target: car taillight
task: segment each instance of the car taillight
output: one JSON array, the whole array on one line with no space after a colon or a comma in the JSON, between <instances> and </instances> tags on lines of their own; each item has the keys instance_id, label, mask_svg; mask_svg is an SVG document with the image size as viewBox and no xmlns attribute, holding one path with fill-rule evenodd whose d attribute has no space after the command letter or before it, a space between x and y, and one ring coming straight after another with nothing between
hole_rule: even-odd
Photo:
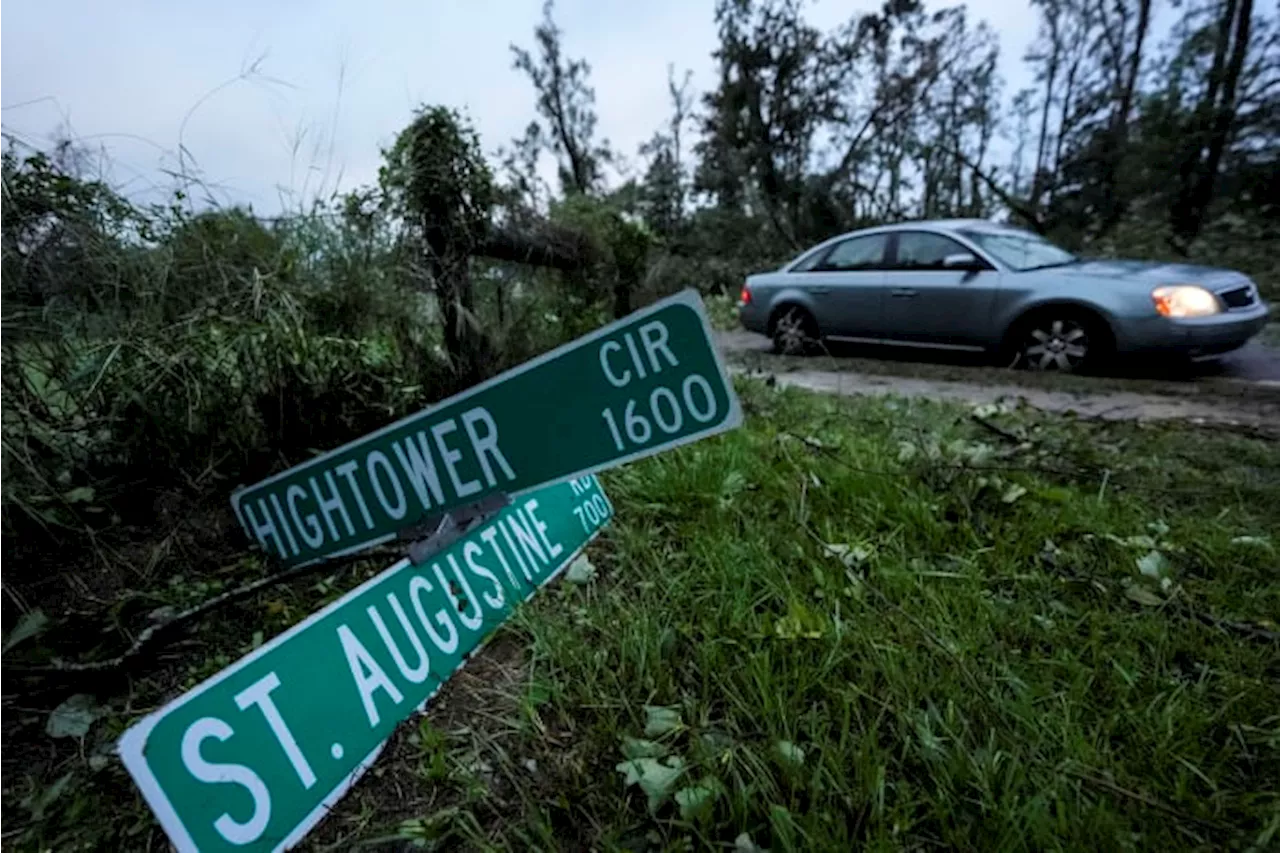
<instances>
[{"instance_id":1,"label":"car taillight","mask_svg":"<svg viewBox=\"0 0 1280 853\"><path fill-rule=\"evenodd\" d=\"M740 298L740 305L748 305L751 301L751 293L748 287L744 285L741 291Z\"/></svg>"}]
</instances>

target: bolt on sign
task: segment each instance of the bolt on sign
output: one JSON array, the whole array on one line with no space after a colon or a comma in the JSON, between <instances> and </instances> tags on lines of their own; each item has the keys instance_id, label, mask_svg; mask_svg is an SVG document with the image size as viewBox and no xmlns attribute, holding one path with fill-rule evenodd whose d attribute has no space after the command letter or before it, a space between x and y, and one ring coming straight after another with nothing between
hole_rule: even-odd
<instances>
[{"instance_id":1,"label":"bolt on sign","mask_svg":"<svg viewBox=\"0 0 1280 853\"><path fill-rule=\"evenodd\" d=\"M376 758L395 726L421 707L515 607L566 567L614 513L596 478L590 476L533 490L419 565L403 560L126 730L118 747L125 764L178 851L281 850L301 840Z\"/></svg>"},{"instance_id":2,"label":"bolt on sign","mask_svg":"<svg viewBox=\"0 0 1280 853\"><path fill-rule=\"evenodd\" d=\"M685 290L381 430L237 492L231 501L245 532L284 564L300 565L354 551L391 539L424 519L501 492L517 497L542 484L589 474L736 427L742 418L740 406L715 347L702 302L695 290Z\"/></svg>"}]
</instances>

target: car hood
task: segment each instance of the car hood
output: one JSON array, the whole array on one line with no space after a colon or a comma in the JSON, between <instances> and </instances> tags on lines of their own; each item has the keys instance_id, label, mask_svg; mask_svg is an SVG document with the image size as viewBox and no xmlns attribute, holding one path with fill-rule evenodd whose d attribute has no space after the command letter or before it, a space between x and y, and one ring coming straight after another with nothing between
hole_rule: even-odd
<instances>
[{"instance_id":1,"label":"car hood","mask_svg":"<svg viewBox=\"0 0 1280 853\"><path fill-rule=\"evenodd\" d=\"M1115 259L1083 259L1055 270L1063 274L1121 281L1129 281L1146 286L1156 286L1162 284L1201 284L1212 287L1248 283L1248 278L1241 273L1226 269L1187 264Z\"/></svg>"}]
</instances>

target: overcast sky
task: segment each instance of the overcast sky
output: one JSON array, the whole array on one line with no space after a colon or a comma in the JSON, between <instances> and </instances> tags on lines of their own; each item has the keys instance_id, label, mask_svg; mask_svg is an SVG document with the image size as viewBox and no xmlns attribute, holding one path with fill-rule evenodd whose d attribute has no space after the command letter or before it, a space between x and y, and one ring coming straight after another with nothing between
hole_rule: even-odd
<instances>
[{"instance_id":1,"label":"overcast sky","mask_svg":"<svg viewBox=\"0 0 1280 853\"><path fill-rule=\"evenodd\" d=\"M0 81L4 130L36 144L46 144L65 126L82 142L104 150L112 164L110 177L135 199L156 200L157 189L172 185L163 170L177 168L179 142L226 203L250 204L261 214L273 213L321 190L374 183L380 154L420 103L444 103L471 115L487 154L517 136L534 116L532 86L511 67L510 43L531 47L543 0L223 0L214 4L150 0L7 0L3 5ZM700 93L715 81L713 0L558 0L555 13L568 55L587 59L597 96L599 132L629 157L670 115L665 82L668 63L694 72L693 85ZM987 19L1000 32L1006 93L1028 83L1021 59L1035 32L1035 15L1024 1L971 0L971 17ZM880 4L871 0L813 0L807 18L823 30Z\"/></svg>"}]
</instances>

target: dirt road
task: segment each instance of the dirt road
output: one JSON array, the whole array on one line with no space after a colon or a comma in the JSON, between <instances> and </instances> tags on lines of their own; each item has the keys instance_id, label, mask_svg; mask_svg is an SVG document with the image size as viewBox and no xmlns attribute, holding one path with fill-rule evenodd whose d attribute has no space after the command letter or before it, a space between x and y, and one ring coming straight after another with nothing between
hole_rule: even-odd
<instances>
[{"instance_id":1,"label":"dirt road","mask_svg":"<svg viewBox=\"0 0 1280 853\"><path fill-rule=\"evenodd\" d=\"M1183 419L1195 422L1244 425L1271 430L1280 429L1280 354L1262 346L1257 353L1244 353L1243 370L1250 378L1236 378L1226 372L1238 369L1228 364L1177 382L1161 380L1162 393L1149 393L1140 379L1130 382L1136 390L1126 390L1126 379L1098 379L1095 392L1085 379L1078 379L1070 391L1018 383L1016 374L1007 374L1011 381L993 380L991 368L972 368L974 380L893 375L894 363L877 362L875 372L858 369L859 360L825 356L801 361L770 356L768 340L761 336L739 331L720 333L717 340L735 374L774 377L779 384L823 392L856 395L894 395L958 401L978 404L1019 397L1035 408L1107 419ZM966 368L953 365L940 370L963 376ZM1224 387L1233 389L1229 396L1213 392ZM919 364L905 361L901 367L916 369ZM1196 380L1204 375L1215 377L1212 383Z\"/></svg>"}]
</instances>

